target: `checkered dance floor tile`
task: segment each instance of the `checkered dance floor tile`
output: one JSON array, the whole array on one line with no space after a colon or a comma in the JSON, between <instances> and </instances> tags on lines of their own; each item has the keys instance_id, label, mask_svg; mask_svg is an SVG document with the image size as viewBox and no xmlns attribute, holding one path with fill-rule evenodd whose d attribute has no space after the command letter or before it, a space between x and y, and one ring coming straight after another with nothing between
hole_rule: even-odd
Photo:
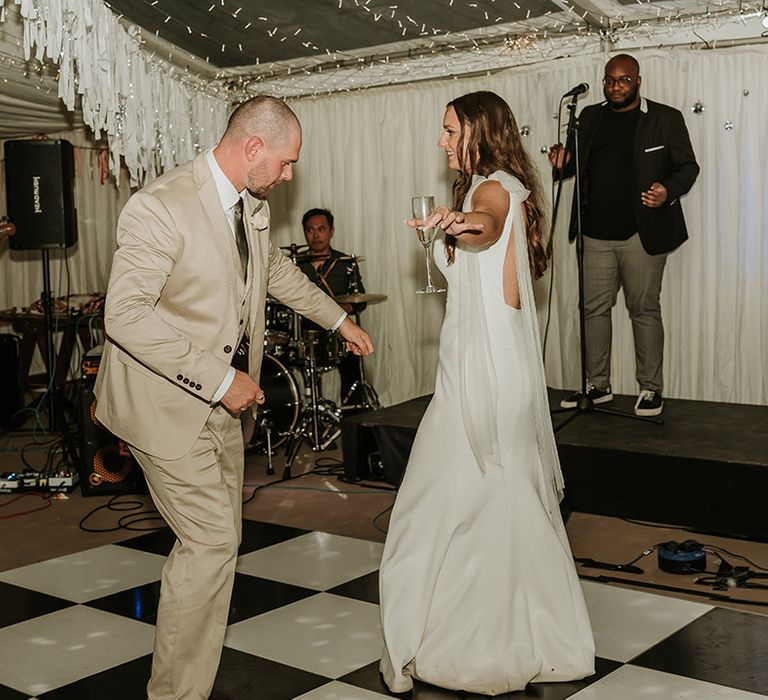
<instances>
[{"instance_id":1,"label":"checkered dance floor tile","mask_svg":"<svg viewBox=\"0 0 768 700\"><path fill-rule=\"evenodd\" d=\"M388 696L377 670L382 644L379 624L377 570L383 545L367 541L245 520L225 648L212 697L238 700L303 698L307 700L372 699ZM128 540L0 573L0 700L142 700L149 673L161 567L174 541L171 531L163 529ZM548 700L749 700L768 697L768 617L583 581L597 642L597 674L581 682L538 685L503 697ZM469 697L418 683L412 697L422 700Z\"/></svg>"}]
</instances>

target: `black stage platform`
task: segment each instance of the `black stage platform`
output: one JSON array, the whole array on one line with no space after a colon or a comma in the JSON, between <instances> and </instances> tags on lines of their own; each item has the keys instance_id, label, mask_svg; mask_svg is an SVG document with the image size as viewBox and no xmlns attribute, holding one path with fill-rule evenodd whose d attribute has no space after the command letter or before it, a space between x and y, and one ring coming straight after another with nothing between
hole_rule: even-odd
<instances>
[{"instance_id":1,"label":"black stage platform","mask_svg":"<svg viewBox=\"0 0 768 700\"><path fill-rule=\"evenodd\" d=\"M566 485L567 504L572 510L684 526L701 532L768 541L768 407L762 406L665 399L663 426L596 413L580 415L556 434ZM347 479L373 478L399 484L418 424L431 397L425 396L387 408L346 418L341 422L345 470ZM610 407L631 413L635 397L617 396ZM554 408L569 391L550 390L550 401ZM568 413L552 416L556 426Z\"/></svg>"}]
</instances>

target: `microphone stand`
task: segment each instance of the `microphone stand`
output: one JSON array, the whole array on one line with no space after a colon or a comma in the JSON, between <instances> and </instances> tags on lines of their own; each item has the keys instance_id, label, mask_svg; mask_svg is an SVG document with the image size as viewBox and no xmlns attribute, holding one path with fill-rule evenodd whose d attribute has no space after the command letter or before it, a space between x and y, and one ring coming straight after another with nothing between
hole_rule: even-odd
<instances>
[{"instance_id":1,"label":"microphone stand","mask_svg":"<svg viewBox=\"0 0 768 700\"><path fill-rule=\"evenodd\" d=\"M567 153L573 153L575 160L575 183L574 196L576 200L576 241L578 284L578 301L580 344L580 393L576 407L551 409L550 414L571 413L553 428L554 432L559 431L580 415L593 412L607 414L640 421L663 425L663 419L645 416L639 416L631 413L595 406L593 400L587 396L586 341L584 299L584 238L582 228L581 176L579 157L579 125L576 116L576 103L578 95L574 94L566 107L569 111L566 142L563 152L563 160L553 210L550 239L553 240L556 218L559 205L563 179L562 174L566 164L565 160Z\"/></svg>"}]
</instances>

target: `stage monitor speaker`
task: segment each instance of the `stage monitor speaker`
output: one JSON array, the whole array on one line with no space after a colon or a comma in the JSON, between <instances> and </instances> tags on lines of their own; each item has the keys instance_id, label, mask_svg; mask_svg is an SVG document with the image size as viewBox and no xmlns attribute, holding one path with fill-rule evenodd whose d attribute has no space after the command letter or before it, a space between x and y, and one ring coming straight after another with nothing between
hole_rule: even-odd
<instances>
[{"instance_id":1,"label":"stage monitor speaker","mask_svg":"<svg viewBox=\"0 0 768 700\"><path fill-rule=\"evenodd\" d=\"M126 444L101 425L95 417L96 399L93 393L93 380L82 379L77 382L78 405L81 438L80 445L80 482L83 495L87 496L107 494L146 493L146 486L141 469Z\"/></svg>"},{"instance_id":2,"label":"stage monitor speaker","mask_svg":"<svg viewBox=\"0 0 768 700\"><path fill-rule=\"evenodd\" d=\"M352 482L375 478L371 467L376 463L377 447L372 428L363 424L359 414L342 418L340 425L344 472L344 476L347 481Z\"/></svg>"},{"instance_id":3,"label":"stage monitor speaker","mask_svg":"<svg viewBox=\"0 0 768 700\"><path fill-rule=\"evenodd\" d=\"M22 394L18 344L19 340L17 336L10 334L0 334L0 427L9 426L12 416L22 408Z\"/></svg>"},{"instance_id":4,"label":"stage monitor speaker","mask_svg":"<svg viewBox=\"0 0 768 700\"><path fill-rule=\"evenodd\" d=\"M6 141L4 147L5 151L7 214L16 227L16 234L10 238L10 247L14 250L28 250L52 248L68 248L77 242L77 223L73 189L74 171L73 147L67 140L44 140L32 139Z\"/></svg>"}]
</instances>

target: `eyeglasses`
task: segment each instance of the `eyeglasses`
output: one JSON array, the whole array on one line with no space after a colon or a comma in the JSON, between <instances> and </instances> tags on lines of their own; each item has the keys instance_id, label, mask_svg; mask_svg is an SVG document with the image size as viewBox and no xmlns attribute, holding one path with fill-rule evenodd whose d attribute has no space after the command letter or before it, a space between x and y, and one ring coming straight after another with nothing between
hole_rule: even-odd
<instances>
[{"instance_id":1,"label":"eyeglasses","mask_svg":"<svg viewBox=\"0 0 768 700\"><path fill-rule=\"evenodd\" d=\"M610 76L605 76L602 80L603 85L606 87L611 87L616 84L622 87L628 87L633 84L635 79L630 76L624 75L618 78L614 78Z\"/></svg>"}]
</instances>

